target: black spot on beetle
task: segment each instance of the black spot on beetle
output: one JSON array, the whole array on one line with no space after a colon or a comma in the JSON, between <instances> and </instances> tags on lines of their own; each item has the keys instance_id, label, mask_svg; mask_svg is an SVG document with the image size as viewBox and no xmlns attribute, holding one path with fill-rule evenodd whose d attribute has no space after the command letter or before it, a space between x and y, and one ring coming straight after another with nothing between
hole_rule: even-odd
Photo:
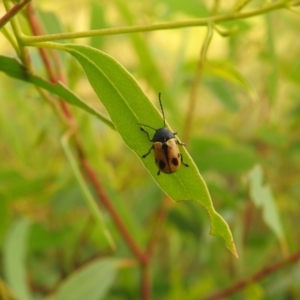
<instances>
[{"instance_id":1,"label":"black spot on beetle","mask_svg":"<svg viewBox=\"0 0 300 300\"><path fill-rule=\"evenodd\" d=\"M160 169L164 169L166 165L164 161L160 160L159 163Z\"/></svg>"},{"instance_id":2,"label":"black spot on beetle","mask_svg":"<svg viewBox=\"0 0 300 300\"><path fill-rule=\"evenodd\" d=\"M173 157L171 161L174 166L178 166L179 163L177 158L174 157L174 159Z\"/></svg>"}]
</instances>

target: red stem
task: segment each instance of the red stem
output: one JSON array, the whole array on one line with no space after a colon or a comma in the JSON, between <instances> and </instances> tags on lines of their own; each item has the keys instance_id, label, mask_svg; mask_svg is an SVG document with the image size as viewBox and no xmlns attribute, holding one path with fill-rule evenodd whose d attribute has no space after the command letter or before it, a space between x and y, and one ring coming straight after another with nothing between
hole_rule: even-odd
<instances>
[{"instance_id":1,"label":"red stem","mask_svg":"<svg viewBox=\"0 0 300 300\"><path fill-rule=\"evenodd\" d=\"M3 26L12 18L24 7L32 0L24 0L24 1L20 3L15 5L1 18L0 19L0 29Z\"/></svg>"},{"instance_id":2,"label":"red stem","mask_svg":"<svg viewBox=\"0 0 300 300\"><path fill-rule=\"evenodd\" d=\"M286 265L292 262L294 262L300 259L300 251L290 256L286 259L273 265L272 265L261 270L249 278L238 282L232 286L222 291L210 296L204 299L209 300L211 300L224 299L232 294L233 294L244 288L247 285L256 281L258 281L263 278L273 273L282 268Z\"/></svg>"},{"instance_id":3,"label":"red stem","mask_svg":"<svg viewBox=\"0 0 300 300\"><path fill-rule=\"evenodd\" d=\"M98 198L109 212L117 227L121 233L128 246L140 263L142 268L141 291L142 300L150 300L150 279L148 267L150 255L145 254L136 243L133 237L128 230L119 215L115 209L97 177L96 173L90 165L84 153L81 145L78 139L75 137L74 141L80 162L87 178L93 186L98 196ZM57 73L53 71L51 62L49 58L48 53L44 48L38 48L51 82L55 82L60 81L64 82L62 74L55 75ZM27 9L29 21L33 32L36 36L41 34L39 21L35 14L33 6L30 4ZM71 112L67 104L60 98L61 107L71 127L74 124L74 120ZM58 64L56 59L56 64Z\"/></svg>"},{"instance_id":4,"label":"red stem","mask_svg":"<svg viewBox=\"0 0 300 300\"><path fill-rule=\"evenodd\" d=\"M142 272L141 293L141 299L144 300L148 300L152 297L150 297L151 293L150 284L149 267L149 264L142 266Z\"/></svg>"},{"instance_id":5,"label":"red stem","mask_svg":"<svg viewBox=\"0 0 300 300\"><path fill-rule=\"evenodd\" d=\"M81 160L82 166L85 171L86 175L89 180L93 185L102 203L111 215L119 230L122 234L128 245L132 251L138 259L142 265L148 264L148 256L144 254L135 242L131 235L122 221L120 217L111 203L100 183L98 180L96 175L94 171L90 166L86 158L82 156Z\"/></svg>"},{"instance_id":6,"label":"red stem","mask_svg":"<svg viewBox=\"0 0 300 300\"><path fill-rule=\"evenodd\" d=\"M38 48L38 50L44 63L49 78L52 83L55 83L60 81L62 82L66 82L61 74L56 75L54 71L53 70L52 65L46 50L42 48ZM33 32L35 36L41 35L40 25L34 9L32 3L28 3L30 4L27 7L27 12L29 21ZM59 100L60 104L64 114L67 120L70 124L70 125L74 124L74 120L71 112L67 104L61 99Z\"/></svg>"},{"instance_id":7,"label":"red stem","mask_svg":"<svg viewBox=\"0 0 300 300\"><path fill-rule=\"evenodd\" d=\"M162 227L165 220L166 219L171 206L174 203L169 199L171 198L166 197L162 205L156 213L154 224L154 227L152 231L151 237L148 243L147 248L147 252L148 256L152 256L155 246L156 245L158 240L161 233Z\"/></svg>"},{"instance_id":8,"label":"red stem","mask_svg":"<svg viewBox=\"0 0 300 300\"><path fill-rule=\"evenodd\" d=\"M243 215L243 226L244 230L243 239L243 245L246 245L249 235L251 227L253 220L254 205L250 198L246 204L245 211Z\"/></svg>"}]
</instances>

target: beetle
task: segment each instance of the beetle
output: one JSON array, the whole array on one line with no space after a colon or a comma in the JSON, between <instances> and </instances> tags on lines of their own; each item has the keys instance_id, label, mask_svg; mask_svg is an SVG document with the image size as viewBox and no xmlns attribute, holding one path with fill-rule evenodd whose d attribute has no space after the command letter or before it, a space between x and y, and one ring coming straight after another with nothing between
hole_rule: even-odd
<instances>
[{"instance_id":1,"label":"beetle","mask_svg":"<svg viewBox=\"0 0 300 300\"><path fill-rule=\"evenodd\" d=\"M170 174L176 172L182 164L188 168L188 164L184 163L182 155L179 150L178 145L184 146L185 144L179 141L176 137L177 132L171 132L166 126L166 122L163 108L161 100L161 93L159 93L159 101L163 117L163 128L156 129L146 124L138 123L137 124L150 128L155 131L153 138L151 138L149 132L142 127L140 127L141 131L145 132L150 142L152 142L152 146L146 154L142 155L142 159L143 158L147 157L150 153L153 148L153 152L154 150L155 163L159 170L158 169L157 175L160 175L160 171L166 174Z\"/></svg>"}]
</instances>

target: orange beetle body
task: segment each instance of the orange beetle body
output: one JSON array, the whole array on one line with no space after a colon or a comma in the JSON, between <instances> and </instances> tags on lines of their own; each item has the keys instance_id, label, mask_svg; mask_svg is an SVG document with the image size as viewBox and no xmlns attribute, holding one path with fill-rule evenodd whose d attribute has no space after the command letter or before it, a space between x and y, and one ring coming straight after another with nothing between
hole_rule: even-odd
<instances>
[{"instance_id":1,"label":"orange beetle body","mask_svg":"<svg viewBox=\"0 0 300 300\"><path fill-rule=\"evenodd\" d=\"M153 145L154 154L155 158L155 162L160 171L164 173L169 174L177 171L181 165L181 159L182 157L177 145L178 141L177 140L173 138L164 143L158 142L154 142Z\"/></svg>"},{"instance_id":2,"label":"orange beetle body","mask_svg":"<svg viewBox=\"0 0 300 300\"><path fill-rule=\"evenodd\" d=\"M179 169L182 164L188 167L188 165L183 162L183 158L179 150L178 145L185 145L176 139L176 133L172 133L170 130L165 127L165 118L163 109L160 97L160 92L159 95L159 100L162 112L163 113L164 127L157 129L147 125L138 123L139 124L150 128L156 131L152 139L151 139L149 134L142 126L140 129L147 134L149 140L153 143L151 147L147 153L141 157L145 158L149 154L153 148L153 152L154 150L155 163L159 169L157 175L160 175L160 171L166 174L174 173Z\"/></svg>"}]
</instances>

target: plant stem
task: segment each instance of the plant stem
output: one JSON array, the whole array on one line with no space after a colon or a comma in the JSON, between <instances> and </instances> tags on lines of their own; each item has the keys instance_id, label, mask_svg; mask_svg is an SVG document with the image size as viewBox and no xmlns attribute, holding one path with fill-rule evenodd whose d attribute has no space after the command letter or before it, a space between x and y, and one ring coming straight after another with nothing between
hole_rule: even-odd
<instances>
[{"instance_id":1,"label":"plant stem","mask_svg":"<svg viewBox=\"0 0 300 300\"><path fill-rule=\"evenodd\" d=\"M11 31L10 29L9 31L7 27L5 27L1 29L1 32L6 38L14 49L18 56L20 56L18 45L16 40Z\"/></svg>"},{"instance_id":2,"label":"plant stem","mask_svg":"<svg viewBox=\"0 0 300 300\"><path fill-rule=\"evenodd\" d=\"M60 68L57 68L59 74L56 74L53 69L49 56L44 48L39 48L39 50L42 60L44 63L49 78L51 82L55 83L60 81L61 82L65 82L64 78L63 77L60 72ZM39 25L39 21L37 17L34 9L32 3L30 3L27 7L27 12L28 20L30 24L32 30L35 35L39 35L41 32L40 26ZM59 99L60 105L64 114L65 117L68 123L72 126L74 125L74 121L72 115L68 106L62 99Z\"/></svg>"},{"instance_id":3,"label":"plant stem","mask_svg":"<svg viewBox=\"0 0 300 300\"><path fill-rule=\"evenodd\" d=\"M190 20L175 22L164 23L160 23L149 25L129 26L123 27L94 30L85 31L79 32L74 32L55 34L36 36L30 36L22 35L22 39L23 43L27 45L40 42L71 39L85 38L89 37L98 36L115 35L120 34L141 32L161 30L183 28L188 27L205 26L209 23L221 23L235 20L248 18L269 12L278 9L285 8L289 7L289 1L286 0L273 3L264 7L247 12L241 13L232 12L227 14L208 17L206 18Z\"/></svg>"},{"instance_id":4,"label":"plant stem","mask_svg":"<svg viewBox=\"0 0 300 300\"><path fill-rule=\"evenodd\" d=\"M145 265L143 265L141 269L142 273L141 278L142 282L141 283L141 299L144 300L149 300L151 295L150 279L149 268L149 264Z\"/></svg>"},{"instance_id":5,"label":"plant stem","mask_svg":"<svg viewBox=\"0 0 300 300\"><path fill-rule=\"evenodd\" d=\"M0 17L0 29L8 22L24 7L32 0L24 0L24 1L18 4L16 4L8 11L7 12L1 19Z\"/></svg>"},{"instance_id":6,"label":"plant stem","mask_svg":"<svg viewBox=\"0 0 300 300\"><path fill-rule=\"evenodd\" d=\"M75 132L71 127L70 130L62 137L61 142L63 148L70 164L73 171L85 198L88 206L89 206L91 212L100 225L103 232L112 250L115 251L116 247L115 243L110 233L106 227L102 214L86 184L77 165L77 163L73 155L69 145L69 141L71 137Z\"/></svg>"},{"instance_id":7,"label":"plant stem","mask_svg":"<svg viewBox=\"0 0 300 300\"><path fill-rule=\"evenodd\" d=\"M295 262L300 259L300 251L291 255L286 259L280 262L274 264L261 270L249 278L238 282L229 288L210 296L205 298L207 300L211 300L224 299L240 290L244 288L249 284L253 284L253 282L258 281L267 276L273 273L286 266L287 264Z\"/></svg>"},{"instance_id":8,"label":"plant stem","mask_svg":"<svg viewBox=\"0 0 300 300\"><path fill-rule=\"evenodd\" d=\"M30 58L28 53L25 48L21 43L22 38L23 34L22 32L17 18L9 18L11 25L13 31L19 47L19 51L16 53L20 56L19 57L23 63L26 67L28 71L32 71L31 69L32 67L30 62ZM4 5L6 10L8 14L13 8L10 7L10 1L6 0L3 0Z\"/></svg>"},{"instance_id":9,"label":"plant stem","mask_svg":"<svg viewBox=\"0 0 300 300\"><path fill-rule=\"evenodd\" d=\"M146 251L149 257L152 257L154 250L155 247L161 235L162 231L163 225L168 215L169 211L174 203L170 198L166 197L165 197L163 202L161 206L156 213L156 214L154 222L154 227L150 236L147 247L147 251Z\"/></svg>"},{"instance_id":10,"label":"plant stem","mask_svg":"<svg viewBox=\"0 0 300 300\"><path fill-rule=\"evenodd\" d=\"M94 188L97 194L99 200L105 207L109 212L117 227L121 233L123 237L141 265L144 265L148 263L148 256L144 254L135 241L128 230L115 209L97 177L96 173L91 166L84 152L81 144L77 135L74 135L74 139L75 147L77 151L80 162L86 177L90 182ZM48 55L45 51L45 49L41 49L40 53L43 61L47 70L49 78L52 82L56 82L58 79L64 82L64 78L58 78L52 70ZM32 6L28 6L28 18L34 34L40 34L40 27L38 19L37 19ZM67 104L61 99L62 109L65 116L69 123L70 128L76 127L76 122L73 118L73 116ZM60 49L60 45L53 43L41 43L44 48ZM92 211L96 209L94 206Z\"/></svg>"},{"instance_id":11,"label":"plant stem","mask_svg":"<svg viewBox=\"0 0 300 300\"><path fill-rule=\"evenodd\" d=\"M197 99L198 93L198 89L199 83L201 79L208 49L209 46L212 39L213 33L213 26L210 22L208 25L206 38L205 39L201 48L200 57L195 74L191 88L190 96L187 115L186 116L185 123L183 131L183 139L187 145L189 141L190 135L191 131L192 132L191 128L196 110Z\"/></svg>"},{"instance_id":12,"label":"plant stem","mask_svg":"<svg viewBox=\"0 0 300 300\"><path fill-rule=\"evenodd\" d=\"M89 164L87 160L83 157L81 159L82 166L85 171L86 175L89 180L93 185L98 196L102 203L109 212L111 216L122 235L131 250L142 265L148 264L148 256L144 254L134 240L130 233L127 229L125 225L116 211L97 178L96 174Z\"/></svg>"}]
</instances>

